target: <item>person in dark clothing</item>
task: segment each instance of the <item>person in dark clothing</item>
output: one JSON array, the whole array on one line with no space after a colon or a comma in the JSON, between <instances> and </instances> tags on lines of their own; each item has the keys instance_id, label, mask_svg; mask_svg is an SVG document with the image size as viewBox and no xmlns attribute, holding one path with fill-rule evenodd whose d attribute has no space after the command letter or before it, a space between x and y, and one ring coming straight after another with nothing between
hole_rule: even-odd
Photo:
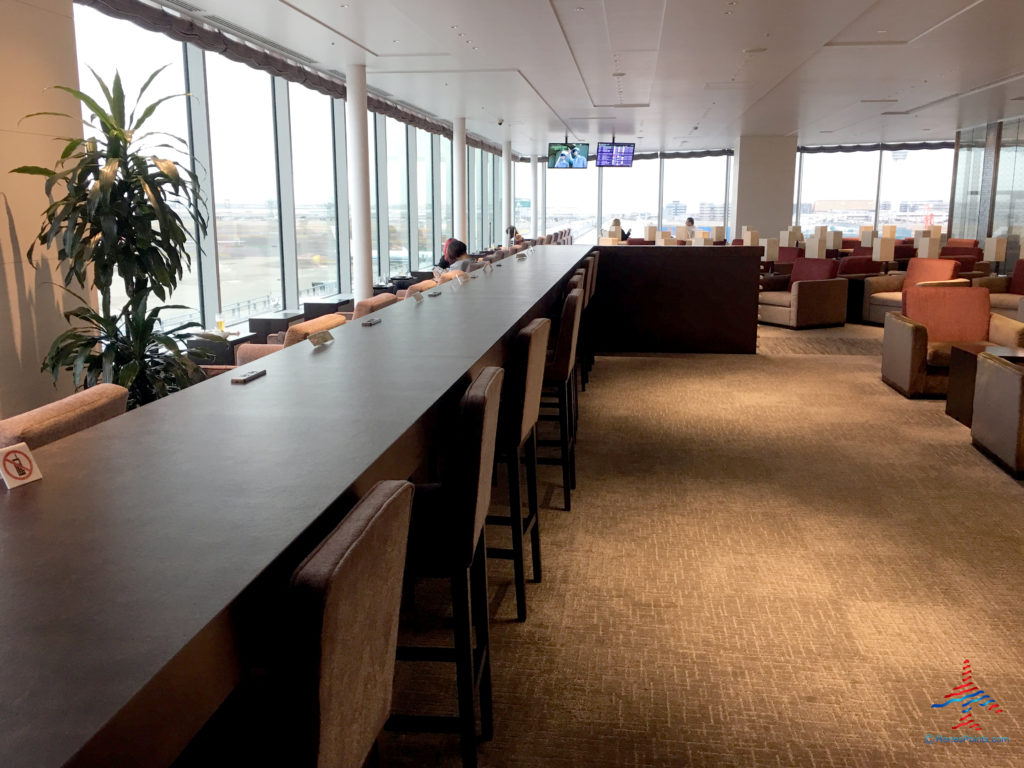
<instances>
[{"instance_id":1,"label":"person in dark clothing","mask_svg":"<svg viewBox=\"0 0 1024 768\"><path fill-rule=\"evenodd\" d=\"M451 238L445 242L441 259L437 265L443 269L449 268L456 263L466 259L467 248L465 244L457 239Z\"/></svg>"}]
</instances>

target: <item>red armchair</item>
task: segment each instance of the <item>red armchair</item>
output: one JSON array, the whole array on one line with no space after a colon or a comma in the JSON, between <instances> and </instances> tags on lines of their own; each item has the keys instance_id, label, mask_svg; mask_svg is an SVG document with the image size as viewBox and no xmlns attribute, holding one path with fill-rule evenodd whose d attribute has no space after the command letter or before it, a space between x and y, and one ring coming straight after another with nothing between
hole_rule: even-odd
<instances>
[{"instance_id":1,"label":"red armchair","mask_svg":"<svg viewBox=\"0 0 1024 768\"><path fill-rule=\"evenodd\" d=\"M802 257L794 260L792 274L775 276L767 282L759 295L759 322L783 325L795 328L815 327L844 324L846 315L847 281L836 277L838 261L829 259L811 259Z\"/></svg>"}]
</instances>

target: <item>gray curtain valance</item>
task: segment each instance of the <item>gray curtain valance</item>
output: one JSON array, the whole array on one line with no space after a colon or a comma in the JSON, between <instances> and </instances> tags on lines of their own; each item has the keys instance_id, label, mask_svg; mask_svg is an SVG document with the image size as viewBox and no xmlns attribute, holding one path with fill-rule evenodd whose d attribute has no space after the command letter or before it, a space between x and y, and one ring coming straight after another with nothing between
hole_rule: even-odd
<instances>
[{"instance_id":1,"label":"gray curtain valance","mask_svg":"<svg viewBox=\"0 0 1024 768\"><path fill-rule=\"evenodd\" d=\"M954 141L939 141L937 142L919 142L883 143L848 145L827 145L798 147L798 151L807 154L868 151L872 152L881 150L888 151L898 151L930 149L954 149Z\"/></svg>"}]
</instances>

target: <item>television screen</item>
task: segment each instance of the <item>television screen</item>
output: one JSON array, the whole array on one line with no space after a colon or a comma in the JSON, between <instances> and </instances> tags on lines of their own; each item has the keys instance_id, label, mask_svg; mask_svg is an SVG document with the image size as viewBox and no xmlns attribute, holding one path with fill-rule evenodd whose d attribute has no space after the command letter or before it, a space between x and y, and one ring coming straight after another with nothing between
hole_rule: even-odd
<instances>
[{"instance_id":1,"label":"television screen","mask_svg":"<svg viewBox=\"0 0 1024 768\"><path fill-rule=\"evenodd\" d=\"M622 143L600 142L597 146L596 165L599 167L631 167L633 162L633 158L635 143Z\"/></svg>"},{"instance_id":2,"label":"television screen","mask_svg":"<svg viewBox=\"0 0 1024 768\"><path fill-rule=\"evenodd\" d=\"M550 143L548 151L548 168L586 168L590 143Z\"/></svg>"}]
</instances>

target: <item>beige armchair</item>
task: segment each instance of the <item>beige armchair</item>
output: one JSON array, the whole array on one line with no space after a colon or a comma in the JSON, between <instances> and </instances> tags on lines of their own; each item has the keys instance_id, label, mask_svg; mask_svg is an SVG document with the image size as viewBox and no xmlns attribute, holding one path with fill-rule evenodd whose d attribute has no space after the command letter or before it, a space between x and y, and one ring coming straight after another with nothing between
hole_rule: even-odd
<instances>
[{"instance_id":1,"label":"beige armchair","mask_svg":"<svg viewBox=\"0 0 1024 768\"><path fill-rule=\"evenodd\" d=\"M255 344L247 343L240 345L236 350L236 364L242 366L287 347L297 344L305 340L314 333L325 330L329 330L342 325L346 323L346 317L339 313L331 313L309 320L291 325L286 332L282 343Z\"/></svg>"},{"instance_id":2,"label":"beige armchair","mask_svg":"<svg viewBox=\"0 0 1024 768\"><path fill-rule=\"evenodd\" d=\"M800 328L845 324L848 287L845 279L836 277L838 263L831 259L796 258L791 274L778 277L778 290L771 290L776 285L767 283L759 295L758 318L761 322Z\"/></svg>"},{"instance_id":3,"label":"beige armchair","mask_svg":"<svg viewBox=\"0 0 1024 768\"><path fill-rule=\"evenodd\" d=\"M1024 469L1024 367L983 351L978 355L971 432L972 444L1018 478Z\"/></svg>"},{"instance_id":4,"label":"beige armchair","mask_svg":"<svg viewBox=\"0 0 1024 768\"><path fill-rule=\"evenodd\" d=\"M997 346L1018 347L1024 345L1024 323L989 312L988 291L984 288L947 286L916 286L906 291L906 314L891 312L885 316L881 375L883 381L907 397L944 396L948 387L950 351L953 344L965 342L988 343Z\"/></svg>"},{"instance_id":5,"label":"beige armchair","mask_svg":"<svg viewBox=\"0 0 1024 768\"><path fill-rule=\"evenodd\" d=\"M374 312L398 302L399 300L395 294L389 293L381 293L369 298L361 300L357 302L351 315L344 313L347 318L352 320L360 319Z\"/></svg>"},{"instance_id":6,"label":"beige armchair","mask_svg":"<svg viewBox=\"0 0 1024 768\"><path fill-rule=\"evenodd\" d=\"M399 300L403 300L412 296L417 293L427 291L437 286L437 281L431 279L428 279L417 282L406 289L397 290L396 296Z\"/></svg>"},{"instance_id":7,"label":"beige armchair","mask_svg":"<svg viewBox=\"0 0 1024 768\"><path fill-rule=\"evenodd\" d=\"M916 258L909 259L906 273L894 273L865 278L862 314L863 322L884 324L887 312L904 312L903 299L903 292L906 287L917 285L923 282L936 283L956 280L959 265L955 260ZM966 286L970 284L968 280L959 280L958 285Z\"/></svg>"},{"instance_id":8,"label":"beige armchair","mask_svg":"<svg viewBox=\"0 0 1024 768\"><path fill-rule=\"evenodd\" d=\"M1024 260L1018 260L1014 268L1013 274L1009 276L990 276L977 278L972 281L972 285L988 288L990 295L990 301L991 311L1011 318L1024 321Z\"/></svg>"},{"instance_id":9,"label":"beige armchair","mask_svg":"<svg viewBox=\"0 0 1024 768\"><path fill-rule=\"evenodd\" d=\"M0 421L0 448L24 442L31 448L35 449L124 413L127 405L128 389L112 383L101 383L52 403Z\"/></svg>"}]
</instances>

